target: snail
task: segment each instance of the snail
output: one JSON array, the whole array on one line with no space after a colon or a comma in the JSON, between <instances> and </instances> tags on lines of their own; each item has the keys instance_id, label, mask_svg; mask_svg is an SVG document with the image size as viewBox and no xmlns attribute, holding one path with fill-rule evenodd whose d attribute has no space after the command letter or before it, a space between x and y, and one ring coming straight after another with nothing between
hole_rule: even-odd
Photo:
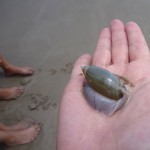
<instances>
[{"instance_id":1,"label":"snail","mask_svg":"<svg viewBox=\"0 0 150 150\"><path fill-rule=\"evenodd\" d=\"M102 68L94 66L84 66L82 67L81 68L86 80L86 82L83 87L83 93L86 99L91 106L95 109L105 114L106 115L111 115L115 113L117 111L122 108L127 101L131 92L131 85L128 80L123 77L116 75Z\"/></svg>"}]
</instances>

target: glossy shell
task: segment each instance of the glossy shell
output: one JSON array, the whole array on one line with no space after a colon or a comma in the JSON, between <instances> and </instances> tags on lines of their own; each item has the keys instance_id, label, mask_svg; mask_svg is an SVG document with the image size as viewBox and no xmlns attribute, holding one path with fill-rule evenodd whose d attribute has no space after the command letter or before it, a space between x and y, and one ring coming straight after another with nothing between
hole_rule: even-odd
<instances>
[{"instance_id":1,"label":"glossy shell","mask_svg":"<svg viewBox=\"0 0 150 150\"><path fill-rule=\"evenodd\" d=\"M123 86L118 77L110 72L102 68L94 66L85 66L83 67L82 68L83 72L85 76L86 80L90 86L98 92L106 97L110 98L111 99L118 100L123 96L122 93L122 86Z\"/></svg>"},{"instance_id":2,"label":"glossy shell","mask_svg":"<svg viewBox=\"0 0 150 150\"><path fill-rule=\"evenodd\" d=\"M122 82L123 78L121 79L117 76L106 70L105 69L94 66L85 66L81 68L85 76L87 83L84 84L83 91L84 95L88 102L93 108L98 110L98 111L102 112L107 115L111 115L118 110L125 104L128 99L129 93L124 83L127 81Z\"/></svg>"}]
</instances>

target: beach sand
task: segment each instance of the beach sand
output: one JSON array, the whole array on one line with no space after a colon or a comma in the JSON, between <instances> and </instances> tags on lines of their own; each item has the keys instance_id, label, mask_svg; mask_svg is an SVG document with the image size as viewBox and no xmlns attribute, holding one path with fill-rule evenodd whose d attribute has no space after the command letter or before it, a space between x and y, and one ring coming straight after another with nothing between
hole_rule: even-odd
<instances>
[{"instance_id":1,"label":"beach sand","mask_svg":"<svg viewBox=\"0 0 150 150\"><path fill-rule=\"evenodd\" d=\"M30 117L43 124L43 127L39 136L35 141L29 144L9 148L2 145L0 149L9 150L56 150L56 139L57 119L59 104L63 90L69 79L72 68L75 61L79 56L85 53L90 53L92 54L95 48L100 31L103 27L108 27L111 20L115 18L121 19L123 22L134 21L138 23L141 26L148 43L150 43L150 0L128 0L124 1L112 0L82 0L78 1L72 0L10 0L12 1L0 0L0 54L4 55L11 63L20 66L31 66L36 70L34 76L24 77L4 77L2 70L0 73L0 87L24 86L25 88L24 94L16 100L6 102L4 101L0 102L0 121L4 123L11 124L16 122L21 119Z\"/></svg>"}]
</instances>

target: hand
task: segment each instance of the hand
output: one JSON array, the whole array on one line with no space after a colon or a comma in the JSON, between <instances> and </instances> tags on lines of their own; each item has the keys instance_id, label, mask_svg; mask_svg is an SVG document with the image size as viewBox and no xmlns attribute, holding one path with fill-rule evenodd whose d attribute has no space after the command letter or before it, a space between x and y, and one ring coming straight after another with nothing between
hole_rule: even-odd
<instances>
[{"instance_id":1,"label":"hand","mask_svg":"<svg viewBox=\"0 0 150 150\"><path fill-rule=\"evenodd\" d=\"M130 22L125 25L119 20L113 20L109 28L102 29L95 53L92 58L88 53L80 57L75 64L72 72L71 79L66 88L63 95L60 105L60 109L58 121L57 146L58 150L119 150L137 150L135 149L150 150L149 138L150 140L150 53L144 37L140 29L136 23ZM129 101L127 105L110 117L105 116L101 113L95 110L88 105L82 93L84 77L80 75L81 71L81 66L89 65L93 65L102 67L116 74L124 77L131 81L134 86L132 94Z\"/></svg>"}]
</instances>

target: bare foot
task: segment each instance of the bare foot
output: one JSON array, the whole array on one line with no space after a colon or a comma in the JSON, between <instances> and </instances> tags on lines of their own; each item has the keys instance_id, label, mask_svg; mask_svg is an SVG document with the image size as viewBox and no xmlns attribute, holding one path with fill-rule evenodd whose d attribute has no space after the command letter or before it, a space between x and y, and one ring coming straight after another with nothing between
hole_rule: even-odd
<instances>
[{"instance_id":1,"label":"bare foot","mask_svg":"<svg viewBox=\"0 0 150 150\"><path fill-rule=\"evenodd\" d=\"M23 93L24 89L23 87L11 87L13 88L4 89L0 89L0 100L9 100L18 98L22 93Z\"/></svg>"},{"instance_id":2,"label":"bare foot","mask_svg":"<svg viewBox=\"0 0 150 150\"><path fill-rule=\"evenodd\" d=\"M3 142L7 145L9 146L13 146L23 144L29 143L31 142L38 136L41 129L41 126L38 124L34 124L36 125L33 125L30 127L24 130L16 131L11 131L3 133L3 136L5 133L5 139L1 141Z\"/></svg>"},{"instance_id":3,"label":"bare foot","mask_svg":"<svg viewBox=\"0 0 150 150\"><path fill-rule=\"evenodd\" d=\"M7 131L16 131L26 129L30 127L35 124L35 121L29 118L27 119L25 119L21 121L16 124L11 126L7 126L3 124L0 123L0 130Z\"/></svg>"},{"instance_id":4,"label":"bare foot","mask_svg":"<svg viewBox=\"0 0 150 150\"><path fill-rule=\"evenodd\" d=\"M34 73L34 69L33 69L29 67L18 67L11 65L9 67L5 68L3 68L5 72L6 77L7 76L18 75L32 75Z\"/></svg>"}]
</instances>

